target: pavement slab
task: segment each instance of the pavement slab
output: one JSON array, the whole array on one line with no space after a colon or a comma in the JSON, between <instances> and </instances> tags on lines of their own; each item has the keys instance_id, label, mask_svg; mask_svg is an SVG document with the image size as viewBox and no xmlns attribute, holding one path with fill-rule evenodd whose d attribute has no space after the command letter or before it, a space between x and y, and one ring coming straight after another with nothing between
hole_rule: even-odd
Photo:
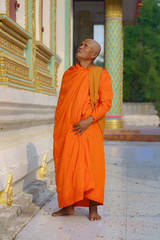
<instances>
[{"instance_id":1,"label":"pavement slab","mask_svg":"<svg viewBox=\"0 0 160 240\"><path fill-rule=\"evenodd\" d=\"M102 217L102 221L92 222L88 220L88 209L79 207L75 208L75 216L53 217L51 216L52 212L58 210L57 196L55 193L32 219L22 230L17 236L15 240L159 240L160 238L160 143L156 142L113 142L104 141L105 156L106 162L106 175L105 198L105 203L103 206L99 206L99 212Z\"/></svg>"}]
</instances>

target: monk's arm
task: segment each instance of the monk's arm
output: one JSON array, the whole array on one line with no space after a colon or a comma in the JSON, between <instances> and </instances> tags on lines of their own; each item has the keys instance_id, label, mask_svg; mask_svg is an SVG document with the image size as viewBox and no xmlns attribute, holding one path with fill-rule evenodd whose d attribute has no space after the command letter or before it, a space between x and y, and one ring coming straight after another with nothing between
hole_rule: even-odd
<instances>
[{"instance_id":1,"label":"monk's arm","mask_svg":"<svg viewBox=\"0 0 160 240\"><path fill-rule=\"evenodd\" d=\"M75 131L75 136L77 134L82 135L85 130L91 125L89 124L92 124L94 120L93 116L90 116L86 119L81 119L79 123L73 125L74 129L72 130Z\"/></svg>"},{"instance_id":2,"label":"monk's arm","mask_svg":"<svg viewBox=\"0 0 160 240\"><path fill-rule=\"evenodd\" d=\"M100 100L99 101L96 105L92 112L91 117L92 115L95 121L96 121L103 117L106 113L108 111L109 111L112 105L112 100L113 96L112 89L111 79L110 78L109 73L104 70L103 69L102 75L100 80L99 91Z\"/></svg>"}]
</instances>

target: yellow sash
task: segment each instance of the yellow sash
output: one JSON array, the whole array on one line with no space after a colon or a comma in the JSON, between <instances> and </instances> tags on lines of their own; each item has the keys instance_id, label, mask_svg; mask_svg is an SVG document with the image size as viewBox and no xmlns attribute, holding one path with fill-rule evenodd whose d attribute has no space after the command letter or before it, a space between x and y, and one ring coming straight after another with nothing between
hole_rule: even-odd
<instances>
[{"instance_id":1,"label":"yellow sash","mask_svg":"<svg viewBox=\"0 0 160 240\"><path fill-rule=\"evenodd\" d=\"M99 84L102 70L102 67L93 66L90 68L89 75L89 80L90 90L91 104L93 110L97 102L97 97L99 88ZM104 137L105 121L105 115L100 119L99 118L98 123L100 127L102 132L102 136Z\"/></svg>"}]
</instances>

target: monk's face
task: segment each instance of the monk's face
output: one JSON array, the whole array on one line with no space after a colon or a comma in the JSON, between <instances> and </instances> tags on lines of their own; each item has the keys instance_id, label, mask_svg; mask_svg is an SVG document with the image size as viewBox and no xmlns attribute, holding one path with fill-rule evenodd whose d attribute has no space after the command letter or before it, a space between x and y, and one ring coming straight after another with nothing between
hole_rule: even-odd
<instances>
[{"instance_id":1,"label":"monk's face","mask_svg":"<svg viewBox=\"0 0 160 240\"><path fill-rule=\"evenodd\" d=\"M89 40L84 40L78 48L76 53L76 57L79 61L84 60L89 60L93 61L95 57L94 45L91 40L87 39Z\"/></svg>"}]
</instances>

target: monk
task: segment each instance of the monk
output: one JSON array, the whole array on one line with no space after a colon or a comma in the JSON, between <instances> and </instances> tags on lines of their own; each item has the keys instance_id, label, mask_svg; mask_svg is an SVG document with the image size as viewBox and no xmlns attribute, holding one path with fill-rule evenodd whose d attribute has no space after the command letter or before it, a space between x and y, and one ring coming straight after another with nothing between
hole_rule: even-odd
<instances>
[{"instance_id":1,"label":"monk","mask_svg":"<svg viewBox=\"0 0 160 240\"><path fill-rule=\"evenodd\" d=\"M105 165L103 141L103 133L101 128L99 122L105 116L106 112L110 110L112 103L112 88L110 76L106 70L101 69L100 74L94 73L100 78L94 106L91 101L91 87L94 93L94 89L92 86L92 76L89 75L91 71L97 67L93 67L93 62L100 52L101 50L100 44L91 39L85 39L77 49L76 58L78 59L78 63L70 68L64 73L63 77L58 101L55 114L54 137L54 143L53 150L58 201L60 210L51 214L54 216L74 215L74 207L78 206L89 207L89 220L93 221L102 219L98 213L97 208L98 205L103 205L104 201L105 169ZM91 78L91 85L89 82L89 78Z\"/></svg>"}]
</instances>

